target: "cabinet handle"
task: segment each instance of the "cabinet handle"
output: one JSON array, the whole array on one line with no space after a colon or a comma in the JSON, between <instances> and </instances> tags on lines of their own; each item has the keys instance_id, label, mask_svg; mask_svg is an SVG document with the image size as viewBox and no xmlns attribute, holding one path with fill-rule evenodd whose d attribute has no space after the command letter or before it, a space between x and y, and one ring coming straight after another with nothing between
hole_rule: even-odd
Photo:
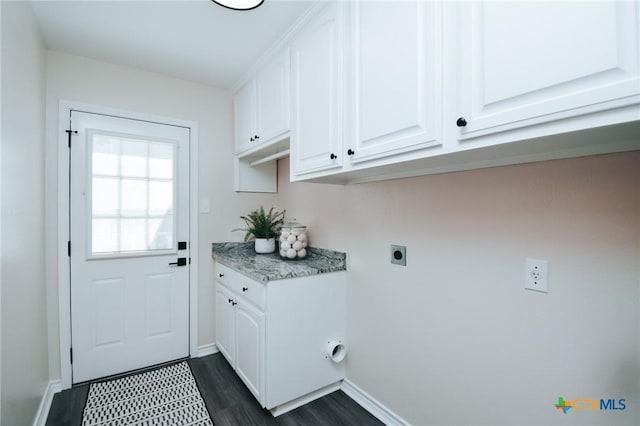
<instances>
[{"instance_id":1,"label":"cabinet handle","mask_svg":"<svg viewBox=\"0 0 640 426\"><path fill-rule=\"evenodd\" d=\"M229 298L228 301L228 303L232 303L233 301L233 299Z\"/></svg>"},{"instance_id":2,"label":"cabinet handle","mask_svg":"<svg viewBox=\"0 0 640 426\"><path fill-rule=\"evenodd\" d=\"M350 156L354 155L355 153L356 152L351 149L348 149L347 154Z\"/></svg>"},{"instance_id":3,"label":"cabinet handle","mask_svg":"<svg viewBox=\"0 0 640 426\"><path fill-rule=\"evenodd\" d=\"M330 159L332 160L337 159L337 156L333 153L330 154Z\"/></svg>"},{"instance_id":4,"label":"cabinet handle","mask_svg":"<svg viewBox=\"0 0 640 426\"><path fill-rule=\"evenodd\" d=\"M254 140L253 136L252 138L251 136L250 141L253 142Z\"/></svg>"},{"instance_id":5,"label":"cabinet handle","mask_svg":"<svg viewBox=\"0 0 640 426\"><path fill-rule=\"evenodd\" d=\"M244 292L248 291L248 288L247 287L243 287L242 290Z\"/></svg>"},{"instance_id":6,"label":"cabinet handle","mask_svg":"<svg viewBox=\"0 0 640 426\"><path fill-rule=\"evenodd\" d=\"M232 304L232 306L236 306L237 304L237 302L233 301Z\"/></svg>"},{"instance_id":7,"label":"cabinet handle","mask_svg":"<svg viewBox=\"0 0 640 426\"><path fill-rule=\"evenodd\" d=\"M255 135L254 138L254 140L256 140L260 138L258 135Z\"/></svg>"},{"instance_id":8,"label":"cabinet handle","mask_svg":"<svg viewBox=\"0 0 640 426\"><path fill-rule=\"evenodd\" d=\"M456 122L456 125L459 127L465 127L467 124L467 122L465 118L463 117L459 117Z\"/></svg>"},{"instance_id":9,"label":"cabinet handle","mask_svg":"<svg viewBox=\"0 0 640 426\"><path fill-rule=\"evenodd\" d=\"M220 279L221 278L224 277L224 274L219 274Z\"/></svg>"}]
</instances>

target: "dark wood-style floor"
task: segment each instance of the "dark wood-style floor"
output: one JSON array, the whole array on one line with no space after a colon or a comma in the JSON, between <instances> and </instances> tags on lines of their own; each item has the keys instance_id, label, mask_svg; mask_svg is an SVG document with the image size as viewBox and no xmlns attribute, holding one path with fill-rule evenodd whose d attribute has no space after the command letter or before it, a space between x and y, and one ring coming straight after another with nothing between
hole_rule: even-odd
<instances>
[{"instance_id":1,"label":"dark wood-style floor","mask_svg":"<svg viewBox=\"0 0 640 426\"><path fill-rule=\"evenodd\" d=\"M263 409L244 385L220 353L205 357L187 360L190 366L215 426L238 425L294 425L325 426L348 425L383 425L379 421L341 391L337 391L280 416L275 419L268 411ZM53 426L81 425L83 412L87 397L89 385L80 385L55 395L46 424Z\"/></svg>"}]
</instances>

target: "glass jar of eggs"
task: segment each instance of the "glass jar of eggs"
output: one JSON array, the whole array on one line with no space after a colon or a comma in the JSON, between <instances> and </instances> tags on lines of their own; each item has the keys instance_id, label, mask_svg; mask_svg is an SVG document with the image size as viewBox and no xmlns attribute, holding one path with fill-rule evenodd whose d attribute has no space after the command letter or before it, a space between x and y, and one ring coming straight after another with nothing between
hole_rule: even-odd
<instances>
[{"instance_id":1,"label":"glass jar of eggs","mask_svg":"<svg viewBox=\"0 0 640 426\"><path fill-rule=\"evenodd\" d=\"M304 259L307 255L308 238L307 235L307 227L298 223L294 220L284 224L280 230L279 247L280 256L284 259Z\"/></svg>"}]
</instances>

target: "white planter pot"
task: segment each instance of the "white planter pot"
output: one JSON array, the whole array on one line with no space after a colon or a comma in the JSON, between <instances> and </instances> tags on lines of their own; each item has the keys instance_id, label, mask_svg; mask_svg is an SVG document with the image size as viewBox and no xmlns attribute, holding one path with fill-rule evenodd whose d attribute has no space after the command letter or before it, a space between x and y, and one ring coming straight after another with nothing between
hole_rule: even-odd
<instances>
[{"instance_id":1,"label":"white planter pot","mask_svg":"<svg viewBox=\"0 0 640 426\"><path fill-rule=\"evenodd\" d=\"M255 249L256 253L264 254L269 253L273 253L275 250L275 238L266 239L262 239L256 238L255 241Z\"/></svg>"}]
</instances>

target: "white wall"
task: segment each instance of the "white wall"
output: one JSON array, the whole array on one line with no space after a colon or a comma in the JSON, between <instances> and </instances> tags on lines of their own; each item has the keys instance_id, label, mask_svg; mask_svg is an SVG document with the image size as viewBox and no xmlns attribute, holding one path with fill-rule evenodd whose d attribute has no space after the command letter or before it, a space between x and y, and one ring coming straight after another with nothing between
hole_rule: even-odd
<instances>
[{"instance_id":1,"label":"white wall","mask_svg":"<svg viewBox=\"0 0 640 426\"><path fill-rule=\"evenodd\" d=\"M280 160L278 206L309 227L311 245L346 251L348 262L347 378L413 425L477 425L640 424L640 152L621 154L529 164L342 187L288 182L288 160ZM552 406L559 398L626 398L626 412L560 412ZM550 260L550 292L546 294L523 290L525 257ZM407 267L389 264L390 243L407 245Z\"/></svg>"},{"instance_id":2,"label":"white wall","mask_svg":"<svg viewBox=\"0 0 640 426\"><path fill-rule=\"evenodd\" d=\"M238 194L233 191L233 123L231 94L226 91L157 74L62 53L50 51L48 55L47 84L47 124L46 179L47 285L50 362L51 378L60 378L58 314L57 252L56 247L57 225L57 191L58 101L62 99L87 103L143 113L158 115L197 122L199 130L199 198L209 198L211 202L211 214L200 214L198 231L199 239L199 330L199 346L214 343L214 310L213 265L210 254L212 242L233 240L242 237L229 231L241 224L239 216L261 205L270 206L275 202L274 194Z\"/></svg>"},{"instance_id":3,"label":"white wall","mask_svg":"<svg viewBox=\"0 0 640 426\"><path fill-rule=\"evenodd\" d=\"M1 425L26 425L32 423L48 379L47 337L45 291L44 212L44 121L46 52L29 2L2 2L2 190L2 249L2 334L2 381Z\"/></svg>"}]
</instances>

